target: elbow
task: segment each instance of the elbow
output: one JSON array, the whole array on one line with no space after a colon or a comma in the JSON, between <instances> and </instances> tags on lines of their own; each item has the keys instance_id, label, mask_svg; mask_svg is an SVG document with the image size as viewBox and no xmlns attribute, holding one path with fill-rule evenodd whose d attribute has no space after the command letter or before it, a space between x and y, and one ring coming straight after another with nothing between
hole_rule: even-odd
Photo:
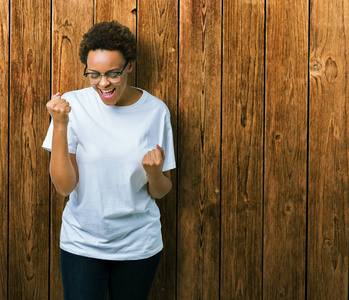
<instances>
[{"instance_id":1,"label":"elbow","mask_svg":"<svg viewBox=\"0 0 349 300\"><path fill-rule=\"evenodd\" d=\"M172 188L172 182L170 182L165 190L161 191L156 191L158 192L152 191L151 193L148 189L148 191L152 198L153 198L158 200L163 198L167 195L168 195Z\"/></svg>"},{"instance_id":2,"label":"elbow","mask_svg":"<svg viewBox=\"0 0 349 300\"><path fill-rule=\"evenodd\" d=\"M64 198L69 196L70 194L69 193L59 192L57 191L59 195L63 196Z\"/></svg>"},{"instance_id":3,"label":"elbow","mask_svg":"<svg viewBox=\"0 0 349 300\"><path fill-rule=\"evenodd\" d=\"M172 189L172 183L170 180L170 183L168 187L168 190L164 193L166 194L162 195L162 197L158 199L160 199L164 197L169 194Z\"/></svg>"},{"instance_id":4,"label":"elbow","mask_svg":"<svg viewBox=\"0 0 349 300\"><path fill-rule=\"evenodd\" d=\"M56 191L58 194L64 197L66 197L70 195L72 193L76 186L76 184L71 184L73 183L67 184L57 184L56 182L52 181Z\"/></svg>"},{"instance_id":5,"label":"elbow","mask_svg":"<svg viewBox=\"0 0 349 300\"><path fill-rule=\"evenodd\" d=\"M71 194L72 190L67 190L59 188L56 186L55 187L55 188L58 194L64 197L67 197Z\"/></svg>"},{"instance_id":6,"label":"elbow","mask_svg":"<svg viewBox=\"0 0 349 300\"><path fill-rule=\"evenodd\" d=\"M54 186L57 193L62 196L65 197L69 196L72 193L75 188L77 184L77 180L75 178L67 179L67 177L62 178L61 176L57 176L57 174L52 174L52 172L50 172L52 182Z\"/></svg>"}]
</instances>

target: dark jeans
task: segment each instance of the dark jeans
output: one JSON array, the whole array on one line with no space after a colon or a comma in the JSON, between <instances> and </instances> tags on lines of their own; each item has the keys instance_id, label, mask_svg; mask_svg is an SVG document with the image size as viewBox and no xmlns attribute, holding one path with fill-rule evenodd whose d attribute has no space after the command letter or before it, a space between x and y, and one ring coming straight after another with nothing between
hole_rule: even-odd
<instances>
[{"instance_id":1,"label":"dark jeans","mask_svg":"<svg viewBox=\"0 0 349 300\"><path fill-rule=\"evenodd\" d=\"M108 289L109 299L128 300L147 300L150 289L160 261L161 252L152 257L145 259L133 261L113 261L89 258L69 253L61 249L61 266L64 296L64 300L105 300Z\"/></svg>"}]
</instances>

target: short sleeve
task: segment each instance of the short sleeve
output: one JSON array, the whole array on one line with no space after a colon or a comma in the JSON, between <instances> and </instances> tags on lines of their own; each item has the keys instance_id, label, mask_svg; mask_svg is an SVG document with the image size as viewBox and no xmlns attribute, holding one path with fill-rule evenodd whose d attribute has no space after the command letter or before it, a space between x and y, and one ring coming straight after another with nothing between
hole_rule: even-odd
<instances>
[{"instance_id":1,"label":"short sleeve","mask_svg":"<svg viewBox=\"0 0 349 300\"><path fill-rule=\"evenodd\" d=\"M68 149L69 153L76 154L77 143L77 139L73 129L71 125L71 121L70 123L69 121L67 134L68 140ZM52 150L52 146L53 126L53 122L52 119L48 129L47 134L43 143L42 146L45 150L51 151Z\"/></svg>"},{"instance_id":2,"label":"short sleeve","mask_svg":"<svg viewBox=\"0 0 349 300\"><path fill-rule=\"evenodd\" d=\"M164 150L165 155L165 159L163 167L163 171L171 170L172 169L176 168L175 155L174 150L173 135L171 123L169 119L168 119L164 127L164 132L163 143L162 147Z\"/></svg>"}]
</instances>

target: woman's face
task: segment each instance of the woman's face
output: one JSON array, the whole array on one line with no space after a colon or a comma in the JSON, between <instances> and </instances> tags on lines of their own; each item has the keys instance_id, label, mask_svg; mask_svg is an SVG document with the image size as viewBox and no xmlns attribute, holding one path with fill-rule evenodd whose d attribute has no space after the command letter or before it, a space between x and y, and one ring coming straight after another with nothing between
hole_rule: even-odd
<instances>
[{"instance_id":1,"label":"woman's face","mask_svg":"<svg viewBox=\"0 0 349 300\"><path fill-rule=\"evenodd\" d=\"M127 62L120 51L99 50L89 51L87 58L87 70L86 72L90 73L97 72L103 74L111 70L121 72ZM106 76L102 76L99 83L91 85L98 93L104 104L111 106L118 105L118 102L126 102L124 101L119 101L123 94L127 86L127 77L128 73L132 70L133 64L129 62L119 79L117 83L109 82Z\"/></svg>"}]
</instances>

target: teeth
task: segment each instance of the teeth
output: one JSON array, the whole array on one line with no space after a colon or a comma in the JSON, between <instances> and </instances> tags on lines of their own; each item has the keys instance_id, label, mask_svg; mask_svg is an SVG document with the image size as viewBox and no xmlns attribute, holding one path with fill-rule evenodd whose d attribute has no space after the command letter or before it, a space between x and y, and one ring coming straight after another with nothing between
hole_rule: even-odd
<instances>
[{"instance_id":1,"label":"teeth","mask_svg":"<svg viewBox=\"0 0 349 300\"><path fill-rule=\"evenodd\" d=\"M101 90L102 93L106 93L111 92L115 89L112 89L108 90Z\"/></svg>"}]
</instances>

